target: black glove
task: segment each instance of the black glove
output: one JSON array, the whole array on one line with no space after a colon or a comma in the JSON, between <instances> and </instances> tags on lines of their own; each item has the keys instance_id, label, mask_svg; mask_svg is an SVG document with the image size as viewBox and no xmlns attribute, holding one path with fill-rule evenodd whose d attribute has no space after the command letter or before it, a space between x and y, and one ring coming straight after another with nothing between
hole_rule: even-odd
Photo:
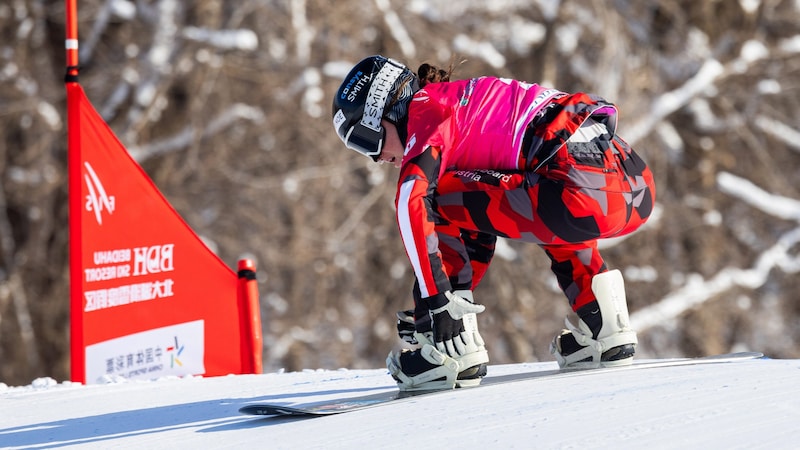
<instances>
[{"instance_id":1,"label":"black glove","mask_svg":"<svg viewBox=\"0 0 800 450\"><path fill-rule=\"evenodd\" d=\"M475 314L485 311L485 306L474 304L448 291L425 299L430 311L432 326L433 341L438 350L451 356L463 355L473 351L480 345L475 339L472 333L466 333L462 318L468 314Z\"/></svg>"}]
</instances>

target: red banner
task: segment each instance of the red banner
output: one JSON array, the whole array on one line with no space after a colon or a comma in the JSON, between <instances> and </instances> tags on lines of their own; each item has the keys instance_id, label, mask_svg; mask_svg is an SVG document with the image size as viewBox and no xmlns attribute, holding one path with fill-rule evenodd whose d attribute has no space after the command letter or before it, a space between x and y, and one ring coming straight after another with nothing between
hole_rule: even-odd
<instances>
[{"instance_id":1,"label":"red banner","mask_svg":"<svg viewBox=\"0 0 800 450\"><path fill-rule=\"evenodd\" d=\"M239 263L240 277L213 254L170 205L144 171L132 158L91 104L76 79L66 82L68 106L72 381L94 383L106 377L149 378L166 375L224 375L232 373L261 373L261 347L260 318L252 262Z\"/></svg>"}]
</instances>

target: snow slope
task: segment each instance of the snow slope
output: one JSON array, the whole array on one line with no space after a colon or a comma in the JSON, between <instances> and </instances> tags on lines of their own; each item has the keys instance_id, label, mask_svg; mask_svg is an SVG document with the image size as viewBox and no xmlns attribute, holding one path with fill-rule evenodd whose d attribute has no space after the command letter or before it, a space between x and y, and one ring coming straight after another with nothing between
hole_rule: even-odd
<instances>
[{"instance_id":1,"label":"snow slope","mask_svg":"<svg viewBox=\"0 0 800 450\"><path fill-rule=\"evenodd\" d=\"M244 403L258 401L305 402L395 389L385 370L310 371L210 378L165 379L146 382L131 381L86 386L40 379L26 387L10 387L0 384L0 448L145 448L149 449L216 448L261 448L268 449L351 448L359 444L368 448L649 448L726 448L796 448L800 413L800 360L763 359L732 363L596 373L567 378L542 379L449 392L342 415L308 419L242 416L237 411ZM555 362L490 366L490 376L556 368Z\"/></svg>"}]
</instances>

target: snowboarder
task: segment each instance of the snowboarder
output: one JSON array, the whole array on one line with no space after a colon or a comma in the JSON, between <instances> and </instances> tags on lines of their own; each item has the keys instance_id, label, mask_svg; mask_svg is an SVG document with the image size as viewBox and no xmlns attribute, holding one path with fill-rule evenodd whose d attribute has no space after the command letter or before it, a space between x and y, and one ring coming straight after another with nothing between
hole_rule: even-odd
<instances>
[{"instance_id":1,"label":"snowboarder","mask_svg":"<svg viewBox=\"0 0 800 450\"><path fill-rule=\"evenodd\" d=\"M400 169L396 198L398 227L417 280L413 289L415 310L398 314L398 330L403 339L419 347L389 354L386 365L402 390L440 389L480 384L489 359L475 316L486 308L474 302L473 293L492 260L497 236L539 244L551 261L551 268L578 318L577 326L570 324L554 338L549 349L561 367L586 367L631 364L635 349L637 333L630 328L622 275L618 270L609 270L598 251L597 239L625 235L639 228L651 214L656 193L652 174L640 157L615 133L617 108L600 97L584 93L571 93L510 79L487 77L450 81L451 72L423 63L416 74L400 62L378 55L363 59L347 75L333 99L333 125L345 146L380 163L389 163Z\"/></svg>"}]
</instances>

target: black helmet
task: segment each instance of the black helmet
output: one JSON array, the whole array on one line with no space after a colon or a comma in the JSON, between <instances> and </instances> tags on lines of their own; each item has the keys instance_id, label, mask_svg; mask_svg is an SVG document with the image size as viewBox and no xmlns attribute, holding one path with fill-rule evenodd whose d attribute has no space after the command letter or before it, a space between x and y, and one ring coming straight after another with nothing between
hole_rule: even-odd
<instances>
[{"instance_id":1,"label":"black helmet","mask_svg":"<svg viewBox=\"0 0 800 450\"><path fill-rule=\"evenodd\" d=\"M381 125L381 120L385 119L397 126L401 141L405 144L407 133L408 106L413 95L419 88L419 83L415 74L405 66L395 60L376 55L364 59L353 68L344 80L334 97L332 110L334 127L338 135L347 147L356 151L377 161L382 149L385 138L385 131Z\"/></svg>"}]
</instances>

